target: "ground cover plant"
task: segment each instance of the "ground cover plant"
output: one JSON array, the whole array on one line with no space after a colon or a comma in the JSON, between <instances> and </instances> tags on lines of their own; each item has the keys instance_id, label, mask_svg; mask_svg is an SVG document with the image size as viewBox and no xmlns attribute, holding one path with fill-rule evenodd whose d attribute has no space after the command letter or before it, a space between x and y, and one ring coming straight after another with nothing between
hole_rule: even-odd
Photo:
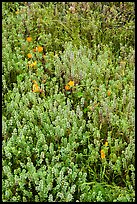
<instances>
[{"instance_id":1,"label":"ground cover plant","mask_svg":"<svg viewBox=\"0 0 137 204\"><path fill-rule=\"evenodd\" d=\"M134 21L134 2L128 2L49 2L2 2L2 9L2 201L7 202L49 202L53 201L62 202L135 202L135 197L135 103L134 54L134 32L135 28Z\"/></svg>"}]
</instances>

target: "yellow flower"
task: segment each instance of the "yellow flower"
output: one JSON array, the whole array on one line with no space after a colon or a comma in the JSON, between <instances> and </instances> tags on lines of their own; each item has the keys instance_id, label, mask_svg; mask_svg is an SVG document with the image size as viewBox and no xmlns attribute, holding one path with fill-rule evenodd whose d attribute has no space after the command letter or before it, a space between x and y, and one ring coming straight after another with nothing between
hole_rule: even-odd
<instances>
[{"instance_id":1,"label":"yellow flower","mask_svg":"<svg viewBox=\"0 0 137 204\"><path fill-rule=\"evenodd\" d=\"M37 61L33 62L33 66L34 66L38 63L36 62Z\"/></svg>"},{"instance_id":2,"label":"yellow flower","mask_svg":"<svg viewBox=\"0 0 137 204\"><path fill-rule=\"evenodd\" d=\"M105 154L104 150L99 151L101 152L101 159L104 159L105 158Z\"/></svg>"},{"instance_id":3,"label":"yellow flower","mask_svg":"<svg viewBox=\"0 0 137 204\"><path fill-rule=\"evenodd\" d=\"M70 86L74 86L74 81L71 81L67 84Z\"/></svg>"},{"instance_id":4,"label":"yellow flower","mask_svg":"<svg viewBox=\"0 0 137 204\"><path fill-rule=\"evenodd\" d=\"M33 65L34 67L37 63L38 62L34 61Z\"/></svg>"},{"instance_id":5,"label":"yellow flower","mask_svg":"<svg viewBox=\"0 0 137 204\"><path fill-rule=\"evenodd\" d=\"M71 89L70 88L67 84L65 87L66 92L67 91Z\"/></svg>"},{"instance_id":6,"label":"yellow flower","mask_svg":"<svg viewBox=\"0 0 137 204\"><path fill-rule=\"evenodd\" d=\"M26 41L27 40L29 42L33 41L32 40L32 37L27 37Z\"/></svg>"},{"instance_id":7,"label":"yellow flower","mask_svg":"<svg viewBox=\"0 0 137 204\"><path fill-rule=\"evenodd\" d=\"M108 142L106 141L104 145L107 147L108 146Z\"/></svg>"},{"instance_id":8,"label":"yellow flower","mask_svg":"<svg viewBox=\"0 0 137 204\"><path fill-rule=\"evenodd\" d=\"M32 54L30 53L27 54L28 58L32 58Z\"/></svg>"},{"instance_id":9,"label":"yellow flower","mask_svg":"<svg viewBox=\"0 0 137 204\"><path fill-rule=\"evenodd\" d=\"M19 11L14 12L17 14L19 14Z\"/></svg>"},{"instance_id":10,"label":"yellow flower","mask_svg":"<svg viewBox=\"0 0 137 204\"><path fill-rule=\"evenodd\" d=\"M34 82L33 86L33 90L31 91L35 92L39 92L40 90L40 89L36 81L34 79L33 83Z\"/></svg>"},{"instance_id":11,"label":"yellow flower","mask_svg":"<svg viewBox=\"0 0 137 204\"><path fill-rule=\"evenodd\" d=\"M33 63L28 66L32 67L36 66L37 62L35 60Z\"/></svg>"},{"instance_id":12,"label":"yellow flower","mask_svg":"<svg viewBox=\"0 0 137 204\"><path fill-rule=\"evenodd\" d=\"M39 46L37 48L38 52L42 52L43 51L43 47Z\"/></svg>"}]
</instances>

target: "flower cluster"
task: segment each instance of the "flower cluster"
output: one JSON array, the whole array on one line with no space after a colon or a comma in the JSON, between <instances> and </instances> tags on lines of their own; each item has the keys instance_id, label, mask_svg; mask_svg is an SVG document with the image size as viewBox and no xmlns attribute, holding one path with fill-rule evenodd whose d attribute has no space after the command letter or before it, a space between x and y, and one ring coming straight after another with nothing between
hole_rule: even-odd
<instances>
[{"instance_id":1,"label":"flower cluster","mask_svg":"<svg viewBox=\"0 0 137 204\"><path fill-rule=\"evenodd\" d=\"M65 90L68 91L74 86L74 81L69 81L65 86Z\"/></svg>"},{"instance_id":2,"label":"flower cluster","mask_svg":"<svg viewBox=\"0 0 137 204\"><path fill-rule=\"evenodd\" d=\"M35 48L34 47L33 52L37 52L36 51L40 53L41 52L43 51L43 47L41 46L39 46ZM26 38L26 41L30 43L32 41L32 37L30 36ZM31 53L28 53L27 56L30 60L33 56ZM36 62L35 62L31 65L32 67L36 65Z\"/></svg>"}]
</instances>

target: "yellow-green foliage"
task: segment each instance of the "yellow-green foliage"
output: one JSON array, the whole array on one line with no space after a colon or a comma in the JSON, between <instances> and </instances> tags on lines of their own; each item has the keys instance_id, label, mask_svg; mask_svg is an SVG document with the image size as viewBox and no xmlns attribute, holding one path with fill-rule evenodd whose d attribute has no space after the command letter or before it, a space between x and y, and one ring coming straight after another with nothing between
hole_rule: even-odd
<instances>
[{"instance_id":1,"label":"yellow-green foliage","mask_svg":"<svg viewBox=\"0 0 137 204\"><path fill-rule=\"evenodd\" d=\"M2 200L13 202L98 202L135 202L135 196L135 103L134 54L134 32L135 28L134 21L134 2L128 2L53 2L20 2L2 2L2 140Z\"/></svg>"}]
</instances>

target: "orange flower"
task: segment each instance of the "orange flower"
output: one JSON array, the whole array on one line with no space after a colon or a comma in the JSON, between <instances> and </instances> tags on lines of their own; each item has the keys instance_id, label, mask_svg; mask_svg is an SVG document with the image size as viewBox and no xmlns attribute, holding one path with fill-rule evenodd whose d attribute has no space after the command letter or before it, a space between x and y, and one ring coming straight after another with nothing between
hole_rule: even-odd
<instances>
[{"instance_id":1,"label":"orange flower","mask_svg":"<svg viewBox=\"0 0 137 204\"><path fill-rule=\"evenodd\" d=\"M27 54L28 58L32 58L32 54L30 53Z\"/></svg>"},{"instance_id":2,"label":"orange flower","mask_svg":"<svg viewBox=\"0 0 137 204\"><path fill-rule=\"evenodd\" d=\"M111 94L111 93L108 89L107 95L110 96Z\"/></svg>"},{"instance_id":3,"label":"orange flower","mask_svg":"<svg viewBox=\"0 0 137 204\"><path fill-rule=\"evenodd\" d=\"M74 86L74 81L71 81L67 84L70 86Z\"/></svg>"},{"instance_id":4,"label":"orange flower","mask_svg":"<svg viewBox=\"0 0 137 204\"><path fill-rule=\"evenodd\" d=\"M99 151L101 152L101 159L104 159L105 158L105 154L104 150Z\"/></svg>"},{"instance_id":5,"label":"orange flower","mask_svg":"<svg viewBox=\"0 0 137 204\"><path fill-rule=\"evenodd\" d=\"M39 46L37 48L38 52L42 52L43 51L43 47Z\"/></svg>"},{"instance_id":6,"label":"orange flower","mask_svg":"<svg viewBox=\"0 0 137 204\"><path fill-rule=\"evenodd\" d=\"M29 42L33 41L32 40L32 37L27 37L26 41L27 40Z\"/></svg>"},{"instance_id":7,"label":"orange flower","mask_svg":"<svg viewBox=\"0 0 137 204\"><path fill-rule=\"evenodd\" d=\"M66 92L67 91L71 89L70 88L67 84L65 87Z\"/></svg>"}]
</instances>

